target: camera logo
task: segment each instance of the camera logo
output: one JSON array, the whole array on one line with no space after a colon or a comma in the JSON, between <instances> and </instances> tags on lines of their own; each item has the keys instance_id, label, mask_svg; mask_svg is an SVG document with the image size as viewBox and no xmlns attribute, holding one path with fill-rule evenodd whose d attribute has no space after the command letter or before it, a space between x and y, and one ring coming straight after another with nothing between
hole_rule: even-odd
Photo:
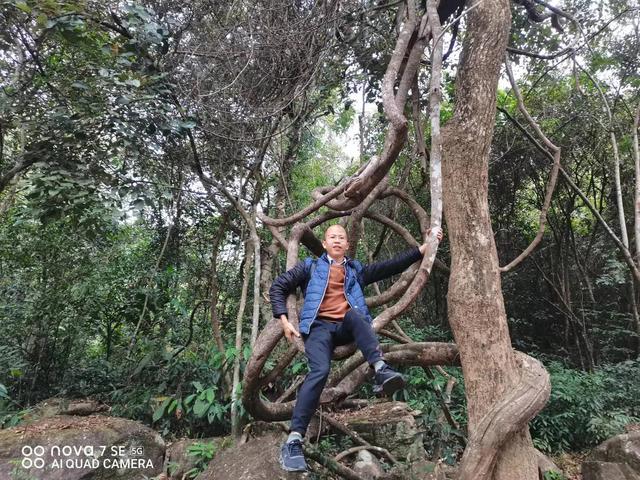
<instances>
[{"instance_id":1,"label":"camera logo","mask_svg":"<svg viewBox=\"0 0 640 480\"><path fill-rule=\"evenodd\" d=\"M35 468L40 469L44 468L45 462L43 457L45 453L45 450L43 446L37 445L33 447L29 445L24 445L21 450L22 456L21 465L24 469L28 469Z\"/></svg>"}]
</instances>

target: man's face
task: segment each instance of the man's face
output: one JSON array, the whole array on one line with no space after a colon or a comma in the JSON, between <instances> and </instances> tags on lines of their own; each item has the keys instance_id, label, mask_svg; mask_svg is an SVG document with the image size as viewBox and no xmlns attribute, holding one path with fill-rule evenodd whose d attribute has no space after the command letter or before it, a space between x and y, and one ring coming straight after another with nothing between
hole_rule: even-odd
<instances>
[{"instance_id":1,"label":"man's face","mask_svg":"<svg viewBox=\"0 0 640 480\"><path fill-rule=\"evenodd\" d=\"M349 244L347 240L347 234L344 228L339 225L333 225L326 230L322 244L329 256L335 259L339 259L344 256L349 247Z\"/></svg>"}]
</instances>

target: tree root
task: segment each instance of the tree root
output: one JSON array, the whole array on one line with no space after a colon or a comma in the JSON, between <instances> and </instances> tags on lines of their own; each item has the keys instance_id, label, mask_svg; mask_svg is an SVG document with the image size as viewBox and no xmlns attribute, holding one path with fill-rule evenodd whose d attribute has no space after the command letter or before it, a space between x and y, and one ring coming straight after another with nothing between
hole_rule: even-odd
<instances>
[{"instance_id":1,"label":"tree root","mask_svg":"<svg viewBox=\"0 0 640 480\"><path fill-rule=\"evenodd\" d=\"M352 469L340 464L333 459L325 456L315 448L310 446L305 448L305 452L306 456L331 471L339 475L343 478L350 480L365 480L365 478L359 475L354 471Z\"/></svg>"},{"instance_id":2,"label":"tree root","mask_svg":"<svg viewBox=\"0 0 640 480\"><path fill-rule=\"evenodd\" d=\"M462 458L459 473L459 480L491 480L499 451L512 435L526 427L528 423L544 406L549 398L551 386L548 373L539 361L520 352L515 352L517 362L522 373L520 380L502 400L496 403L493 407L484 417L476 429L470 436L468 444Z\"/></svg>"},{"instance_id":3,"label":"tree root","mask_svg":"<svg viewBox=\"0 0 640 480\"><path fill-rule=\"evenodd\" d=\"M245 387L243 391L243 402L248 412L256 419L268 421L288 420L291 416L295 401L280 403L272 402L260 395L261 381L256 377L266 360L262 352L254 352L246 370L245 381ZM453 344L434 342L424 342L399 345L382 345L385 357L391 363L401 365L431 366L436 365L457 365L459 361L457 347ZM369 378L371 368L364 361L363 356L359 353L346 362L347 367L341 366L331 377L321 397L321 403L333 403L344 399ZM263 363L257 368L259 362Z\"/></svg>"}]
</instances>

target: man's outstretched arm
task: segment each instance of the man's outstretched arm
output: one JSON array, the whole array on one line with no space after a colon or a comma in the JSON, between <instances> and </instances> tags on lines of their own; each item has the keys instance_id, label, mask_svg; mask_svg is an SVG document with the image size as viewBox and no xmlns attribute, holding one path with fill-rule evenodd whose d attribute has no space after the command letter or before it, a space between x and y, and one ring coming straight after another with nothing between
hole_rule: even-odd
<instances>
[{"instance_id":1,"label":"man's outstretched arm","mask_svg":"<svg viewBox=\"0 0 640 480\"><path fill-rule=\"evenodd\" d=\"M402 272L414 263L421 260L427 248L427 244L425 243L417 247L411 248L397 255L389 260L378 262L364 266L362 275L364 285L366 285L385 279ZM443 237L442 229L439 229L437 233L438 240L441 241Z\"/></svg>"},{"instance_id":2,"label":"man's outstretched arm","mask_svg":"<svg viewBox=\"0 0 640 480\"><path fill-rule=\"evenodd\" d=\"M388 260L377 262L364 266L362 273L363 284L366 285L385 279L402 272L414 263L422 259L423 255L418 247L413 247L405 251Z\"/></svg>"}]
</instances>

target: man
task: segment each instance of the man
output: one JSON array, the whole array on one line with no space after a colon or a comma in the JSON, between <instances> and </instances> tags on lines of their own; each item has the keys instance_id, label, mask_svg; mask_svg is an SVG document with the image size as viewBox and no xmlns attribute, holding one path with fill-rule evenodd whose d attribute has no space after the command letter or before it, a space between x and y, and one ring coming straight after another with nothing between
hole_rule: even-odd
<instances>
[{"instance_id":1,"label":"man","mask_svg":"<svg viewBox=\"0 0 640 480\"><path fill-rule=\"evenodd\" d=\"M365 302L363 290L366 285L379 281L401 272L422 258L427 248L426 244L408 250L389 260L364 266L360 262L344 257L349 245L345 229L339 225L333 225L326 230L322 244L326 253L316 260L306 259L278 277L273 283L269 292L274 317L280 319L287 340L292 342L294 337L302 336L309 367L309 371L299 391L292 417L289 437L281 449L280 461L283 469L289 471L305 471L307 467L302 450L302 439L319 402L320 396L329 374L332 354L335 347L355 342L366 360L375 371L375 391L381 391L390 396L396 391L404 387L404 377L386 364L375 333L371 325L372 319ZM300 317L299 332L287 319L286 297L301 286L305 299ZM442 231L438 229L438 239L442 240Z\"/></svg>"}]
</instances>

